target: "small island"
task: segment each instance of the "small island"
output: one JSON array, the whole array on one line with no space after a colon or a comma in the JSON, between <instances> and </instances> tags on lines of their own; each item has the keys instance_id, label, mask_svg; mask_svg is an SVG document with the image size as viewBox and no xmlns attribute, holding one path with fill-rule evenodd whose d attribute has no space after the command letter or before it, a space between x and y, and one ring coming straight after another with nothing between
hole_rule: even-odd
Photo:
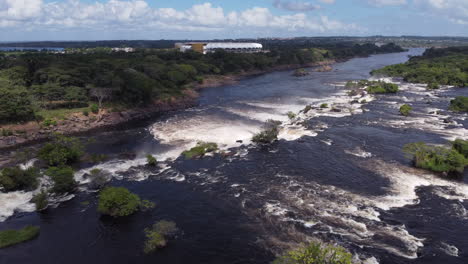
<instances>
[{"instance_id":1,"label":"small island","mask_svg":"<svg viewBox=\"0 0 468 264\"><path fill-rule=\"evenodd\" d=\"M302 68L295 70L293 74L293 76L297 77L301 77L309 75L309 72Z\"/></svg>"}]
</instances>

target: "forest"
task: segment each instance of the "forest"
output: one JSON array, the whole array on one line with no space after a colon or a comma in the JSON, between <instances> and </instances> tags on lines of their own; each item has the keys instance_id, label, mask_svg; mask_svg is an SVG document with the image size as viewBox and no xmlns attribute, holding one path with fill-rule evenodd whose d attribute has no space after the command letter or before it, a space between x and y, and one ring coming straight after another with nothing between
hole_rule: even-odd
<instances>
[{"instance_id":1,"label":"forest","mask_svg":"<svg viewBox=\"0 0 468 264\"><path fill-rule=\"evenodd\" d=\"M254 54L237 54L220 51L205 55L193 52L184 53L169 49L151 49L141 48L132 53L118 52L111 52L107 49L94 49L88 52L67 53L63 54L50 52L4 52L0 54L0 124L37 120L42 121L47 111L62 109L89 109L94 112L100 107L112 107L123 109L148 105L157 100L165 100L183 95L184 90L194 83L203 83L205 76L210 75L236 74L253 70L266 70L279 65L301 65L328 60L343 60L358 56L403 51L401 47L391 44L379 46L372 44L355 44L344 43L326 46L306 47L294 44L270 47L269 52ZM84 115L89 110L83 110Z\"/></svg>"},{"instance_id":2,"label":"forest","mask_svg":"<svg viewBox=\"0 0 468 264\"><path fill-rule=\"evenodd\" d=\"M372 71L372 75L384 75L394 77L402 77L406 82L423 83L428 84L428 88L431 89L438 88L438 85L450 85L458 87L468 87L468 47L451 47L449 48L437 49L433 48L426 50L422 56L418 56L412 57L407 63L388 66L381 69Z\"/></svg>"}]
</instances>

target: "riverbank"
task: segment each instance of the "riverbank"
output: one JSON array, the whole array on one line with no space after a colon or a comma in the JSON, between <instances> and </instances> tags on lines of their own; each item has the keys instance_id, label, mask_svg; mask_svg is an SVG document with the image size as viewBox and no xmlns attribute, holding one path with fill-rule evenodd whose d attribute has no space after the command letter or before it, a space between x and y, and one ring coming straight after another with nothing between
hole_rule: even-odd
<instances>
[{"instance_id":1,"label":"riverbank","mask_svg":"<svg viewBox=\"0 0 468 264\"><path fill-rule=\"evenodd\" d=\"M86 133L90 133L94 131L112 129L123 124L136 121L142 121L169 111L180 110L196 106L198 97L198 91L205 88L211 88L235 84L244 79L277 71L282 71L293 70L299 68L308 68L328 66L337 62L333 60L320 61L322 62L304 64L284 65L275 66L265 70L257 70L235 74L221 75L212 75L206 76L202 83L193 83L184 91L182 96L176 97L172 97L168 99L155 101L150 106L134 108L122 111L113 111L108 108L101 109L97 114L89 113L86 115L80 112L73 113L60 120L54 125L46 126L42 123L34 121L21 124L10 124L0 126L0 131L4 132L0 136L0 150L13 149L29 144L40 142L48 139L52 134L57 133L68 135L74 135Z\"/></svg>"}]
</instances>

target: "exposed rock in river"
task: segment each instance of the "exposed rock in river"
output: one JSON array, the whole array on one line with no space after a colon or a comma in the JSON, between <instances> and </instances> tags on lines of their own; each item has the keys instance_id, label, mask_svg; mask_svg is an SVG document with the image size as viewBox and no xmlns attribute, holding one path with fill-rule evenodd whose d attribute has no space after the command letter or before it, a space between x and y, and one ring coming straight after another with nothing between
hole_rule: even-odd
<instances>
[{"instance_id":1,"label":"exposed rock in river","mask_svg":"<svg viewBox=\"0 0 468 264\"><path fill-rule=\"evenodd\" d=\"M309 75L309 71L308 73L305 69L301 68L296 70L295 70L293 74L293 76L297 77L301 77Z\"/></svg>"},{"instance_id":2,"label":"exposed rock in river","mask_svg":"<svg viewBox=\"0 0 468 264\"><path fill-rule=\"evenodd\" d=\"M329 65L324 65L315 69L314 70L314 71L319 72L329 72L333 70L333 68Z\"/></svg>"}]
</instances>

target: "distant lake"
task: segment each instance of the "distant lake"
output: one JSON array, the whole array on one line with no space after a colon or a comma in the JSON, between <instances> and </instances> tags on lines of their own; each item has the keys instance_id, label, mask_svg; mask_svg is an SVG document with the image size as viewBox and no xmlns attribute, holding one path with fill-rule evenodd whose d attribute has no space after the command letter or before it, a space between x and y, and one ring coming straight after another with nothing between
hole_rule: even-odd
<instances>
[{"instance_id":1,"label":"distant lake","mask_svg":"<svg viewBox=\"0 0 468 264\"><path fill-rule=\"evenodd\" d=\"M64 49L65 48L47 47L0 47L0 51L29 51L27 50L34 51L39 51L43 50L54 51L63 51Z\"/></svg>"}]
</instances>

